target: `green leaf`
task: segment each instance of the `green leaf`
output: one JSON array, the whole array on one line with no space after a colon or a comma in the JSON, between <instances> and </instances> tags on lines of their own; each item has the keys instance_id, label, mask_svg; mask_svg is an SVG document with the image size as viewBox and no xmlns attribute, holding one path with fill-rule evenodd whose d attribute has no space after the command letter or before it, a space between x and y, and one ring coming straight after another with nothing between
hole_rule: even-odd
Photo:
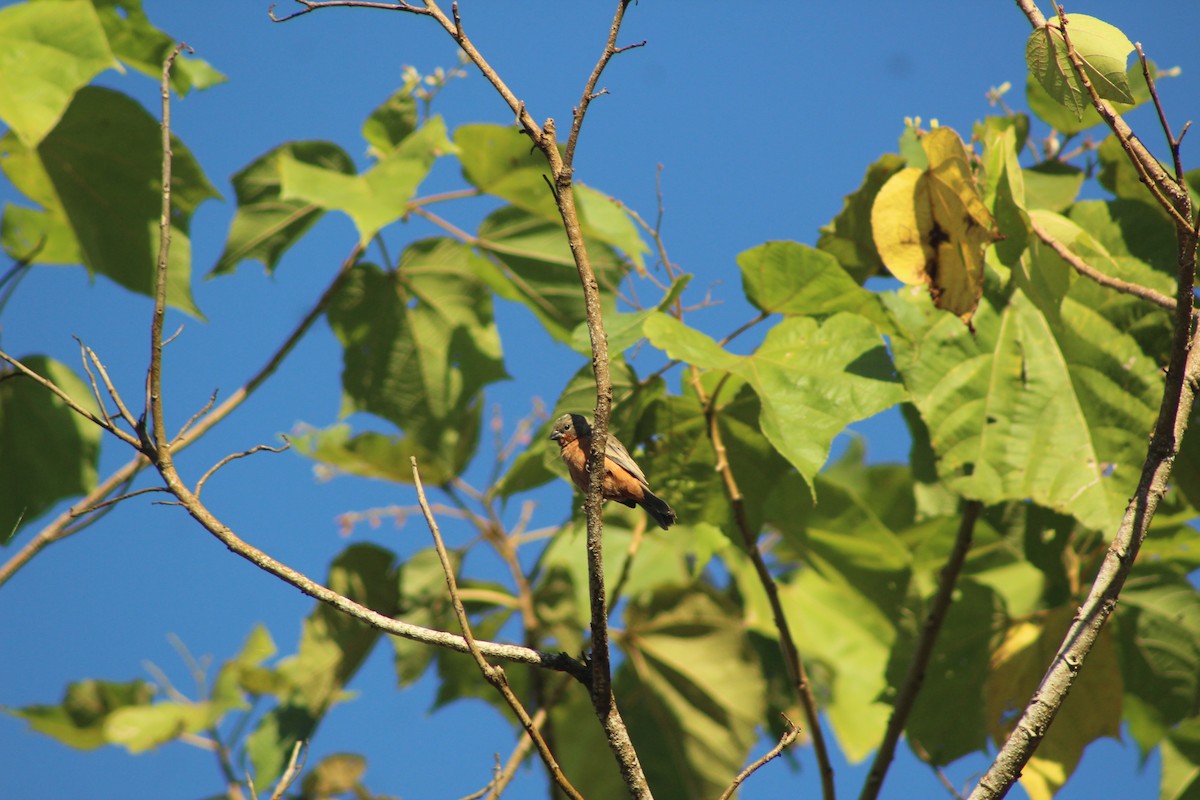
<instances>
[{"instance_id":1,"label":"green leaf","mask_svg":"<svg viewBox=\"0 0 1200 800\"><path fill-rule=\"evenodd\" d=\"M816 316L827 316L843 311L861 315L886 330L891 325L877 295L862 288L842 267L832 254L794 242L769 242L742 253L737 257L746 297L755 307L764 312Z\"/></svg>"},{"instance_id":2,"label":"green leaf","mask_svg":"<svg viewBox=\"0 0 1200 800\"><path fill-rule=\"evenodd\" d=\"M18 3L0 11L0 117L17 135L24 146L35 148L60 119L77 91L89 83L94 76L116 64L100 20L92 4L83 0L62 0L58 2Z\"/></svg>"},{"instance_id":3,"label":"green leaf","mask_svg":"<svg viewBox=\"0 0 1200 800\"><path fill-rule=\"evenodd\" d=\"M439 454L448 469L462 463L460 444L472 451L479 425L466 425L468 417L478 417L481 390L488 384L505 377L498 334L492 316L490 295L473 270L470 248L447 239L430 239L411 244L402 255L397 272L385 273L372 265L359 264L347 275L326 314L344 349L344 412L368 411L396 423L431 453Z\"/></svg>"},{"instance_id":4,"label":"green leaf","mask_svg":"<svg viewBox=\"0 0 1200 800\"><path fill-rule=\"evenodd\" d=\"M758 350L750 356L736 356L722 350L712 339L661 313L647 320L643 329L652 343L673 357L705 369L734 372L754 388L762 404L761 427L768 440L804 477L809 486L826 459L834 437L850 423L873 415L904 399L903 387L895 380L890 360L874 325L860 316L842 313L819 322L810 318L787 318L770 330Z\"/></svg>"},{"instance_id":5,"label":"green leaf","mask_svg":"<svg viewBox=\"0 0 1200 800\"><path fill-rule=\"evenodd\" d=\"M128 706L114 710L108 717L104 725L105 738L110 743L123 746L133 755L153 749L176 739L186 733L198 733L212 726L216 722L211 705L205 703L165 702L152 705Z\"/></svg>"},{"instance_id":6,"label":"green leaf","mask_svg":"<svg viewBox=\"0 0 1200 800\"><path fill-rule=\"evenodd\" d=\"M1018 141L1015 120L992 118L985 128L983 161L986 180L983 193L985 203L991 210L1002 238L995 242L994 251L1000 262L1011 268L1019 258L1025 249L1029 234L1024 175L1018 160Z\"/></svg>"},{"instance_id":7,"label":"green leaf","mask_svg":"<svg viewBox=\"0 0 1200 800\"><path fill-rule=\"evenodd\" d=\"M1081 14L1071 14L1067 19L1069 37L1083 65L1083 69L1099 95L1104 99L1131 104L1135 102L1125 71L1127 58L1134 48L1132 44L1119 29L1096 18ZM1026 61L1031 75L1035 77L1051 98L1071 110L1077 120L1083 120L1083 111L1091 102L1073 69L1059 21L1051 20L1031 34L1026 46Z\"/></svg>"},{"instance_id":8,"label":"green leaf","mask_svg":"<svg viewBox=\"0 0 1200 800\"><path fill-rule=\"evenodd\" d=\"M108 743L104 725L112 713L126 707L145 707L150 703L154 693L154 687L142 680L120 683L94 680L71 683L64 694L63 702L56 706L33 705L15 709L8 709L9 713L28 722L31 728L76 749L91 750Z\"/></svg>"},{"instance_id":9,"label":"green leaf","mask_svg":"<svg viewBox=\"0 0 1200 800\"><path fill-rule=\"evenodd\" d=\"M1033 75L1029 74L1026 81L1026 95L1030 110L1055 130L1069 136L1102 124L1103 120L1089 102L1085 105L1081 117L1077 118L1074 112L1053 98ZM1122 115L1150 100L1151 94L1139 59L1130 64L1126 72L1126 79L1134 99L1132 103L1112 102L1114 109ZM1157 81L1177 74L1179 70L1159 71L1153 61L1148 61L1151 74ZM1063 164L1057 161L1047 161L1038 166Z\"/></svg>"},{"instance_id":10,"label":"green leaf","mask_svg":"<svg viewBox=\"0 0 1200 800\"><path fill-rule=\"evenodd\" d=\"M822 703L822 709L829 719L842 750L851 764L860 761L878 746L891 708L882 700L886 689L886 668L896 631L886 616L870 601L838 576L826 576L814 569L797 571L780 586L780 595L794 639L803 644L802 655L810 666L810 673L826 675L824 691L828 692L828 700ZM768 616L760 632L769 637L776 638ZM748 589L746 580L739 583L744 591L762 591Z\"/></svg>"},{"instance_id":11,"label":"green leaf","mask_svg":"<svg viewBox=\"0 0 1200 800\"><path fill-rule=\"evenodd\" d=\"M361 244L367 244L379 230L400 218L437 157L454 151L454 146L447 137L444 122L440 116L432 119L404 140L398 148L362 175L348 175L300 161L283 152L278 159L282 185L280 197L285 200L299 200L329 210L342 211L352 218L358 230Z\"/></svg>"},{"instance_id":12,"label":"green leaf","mask_svg":"<svg viewBox=\"0 0 1200 800\"><path fill-rule=\"evenodd\" d=\"M1062 212L1074 202L1084 181L1085 176L1083 171L1077 167L1058 161L1046 161L1023 170L1027 204L1028 209L1043 209L1058 212Z\"/></svg>"},{"instance_id":13,"label":"green leaf","mask_svg":"<svg viewBox=\"0 0 1200 800\"><path fill-rule=\"evenodd\" d=\"M555 224L565 246L562 220L547 179L549 168L544 157L526 136L512 127L484 124L457 127L454 136L465 179L482 191L505 200L541 220ZM623 206L602 193L576 182L573 186L581 230L585 237L597 240L620 250L640 269L643 264L643 255L648 249Z\"/></svg>"},{"instance_id":14,"label":"green leaf","mask_svg":"<svg viewBox=\"0 0 1200 800\"><path fill-rule=\"evenodd\" d=\"M477 244L486 255L473 261L473 270L499 296L527 307L551 336L564 343L571 343L573 332L586 318L578 274L563 232L561 221L547 221L519 208L508 206L493 212L480 225ZM602 312L607 320L615 312L615 290L622 274L621 262L611 249L597 241L588 245L593 268L600 286Z\"/></svg>"},{"instance_id":15,"label":"green leaf","mask_svg":"<svg viewBox=\"0 0 1200 800\"><path fill-rule=\"evenodd\" d=\"M625 699L622 710L656 798L688 798L715 796L741 771L765 711L765 683L736 607L697 587L687 589L668 587L631 604L626 613L626 628L617 640L630 657L615 678L614 692Z\"/></svg>"},{"instance_id":16,"label":"green leaf","mask_svg":"<svg viewBox=\"0 0 1200 800\"><path fill-rule=\"evenodd\" d=\"M430 450L415 436L396 437L370 431L352 435L349 424L339 423L323 429L310 429L289 438L298 453L318 461L338 472L402 483L412 483L411 457L417 457L423 481L433 485L441 485L458 473L451 468L459 459L446 460L442 455L455 452L458 440L446 440L449 450Z\"/></svg>"},{"instance_id":17,"label":"green leaf","mask_svg":"<svg viewBox=\"0 0 1200 800\"><path fill-rule=\"evenodd\" d=\"M280 674L291 688L281 703L265 715L246 742L246 751L253 765L255 786L270 786L282 772L296 742L310 738L326 712L344 697L344 688L362 665L381 635L379 631L323 603L319 603L305 621L298 652L279 666ZM373 545L359 544L348 548L334 560L325 584L331 589L385 616L392 616L400 612L393 553Z\"/></svg>"},{"instance_id":18,"label":"green leaf","mask_svg":"<svg viewBox=\"0 0 1200 800\"><path fill-rule=\"evenodd\" d=\"M1154 742L1138 739L1144 753L1173 726L1200 713L1200 594L1185 578L1159 573L1152 573L1129 583L1122 593L1122 602L1116 618L1116 636L1126 693L1139 699L1145 712L1151 716L1157 732Z\"/></svg>"},{"instance_id":19,"label":"green leaf","mask_svg":"<svg viewBox=\"0 0 1200 800\"><path fill-rule=\"evenodd\" d=\"M962 581L959 586L925 670L924 681L908 718L904 733L915 750L919 744L933 764L943 766L968 753L985 749L987 742L986 718L982 702L987 671L981 668L991 655L990 641L997 620L1002 618L1000 604L991 589L970 581ZM907 672L928 609L924 601L905 615L888 667L889 695L894 696ZM952 532L958 526L951 519L946 527ZM946 714L948 708L956 709L954 714Z\"/></svg>"},{"instance_id":20,"label":"green leaf","mask_svg":"<svg viewBox=\"0 0 1200 800\"><path fill-rule=\"evenodd\" d=\"M364 123L362 132L371 147L370 154L376 158L385 158L396 150L402 142L419 127L419 115L412 93L414 85L407 84L392 94L387 100L374 110Z\"/></svg>"},{"instance_id":21,"label":"green leaf","mask_svg":"<svg viewBox=\"0 0 1200 800\"><path fill-rule=\"evenodd\" d=\"M1159 800L1197 800L1200 796L1200 719L1194 718L1184 722L1171 732L1162 746L1162 775Z\"/></svg>"},{"instance_id":22,"label":"green leaf","mask_svg":"<svg viewBox=\"0 0 1200 800\"><path fill-rule=\"evenodd\" d=\"M131 98L110 90L88 86L79 92L58 125L40 144L37 151L77 238L85 266L136 292L153 297L161 210L161 131L159 123ZM191 314L200 315L191 296L189 222L196 208L206 199L219 197L185 144L173 138L173 201L172 242L167 281L167 303Z\"/></svg>"},{"instance_id":23,"label":"green leaf","mask_svg":"<svg viewBox=\"0 0 1200 800\"><path fill-rule=\"evenodd\" d=\"M243 696L243 691L256 695L276 694L283 686L275 671L262 666L263 662L276 654L276 647L265 627L260 624L254 627L245 642L241 651L231 660L222 665L211 691L211 700L215 708L221 712L249 707Z\"/></svg>"},{"instance_id":24,"label":"green leaf","mask_svg":"<svg viewBox=\"0 0 1200 800\"><path fill-rule=\"evenodd\" d=\"M1027 499L1074 516L1093 529L1110 530L1119 519L1144 457L1144 438L1154 417L1161 377L1134 341L1092 309L1068 297L1057 316L1048 317L1022 292L1015 292L1002 312L985 302L980 308L974 336L952 320L938 320L930 303L904 291L888 298L905 338L893 339L896 364L930 432L940 475L955 491L988 504ZM1034 275L1049 269L1052 264L1035 262L1029 269Z\"/></svg>"},{"instance_id":25,"label":"green leaf","mask_svg":"<svg viewBox=\"0 0 1200 800\"><path fill-rule=\"evenodd\" d=\"M273 271L282 255L325 213L319 204L298 199L282 198L281 162L286 159L326 171L353 176L354 166L349 156L336 144L320 141L287 142L263 155L234 175L232 179L238 206L222 253L211 274L226 274L234 271L244 259L258 259L269 271Z\"/></svg>"},{"instance_id":26,"label":"green leaf","mask_svg":"<svg viewBox=\"0 0 1200 800\"><path fill-rule=\"evenodd\" d=\"M894 154L886 154L868 167L861 187L845 197L842 210L831 222L821 228L816 248L833 255L847 272L860 284L870 277L884 271L884 266L873 243L873 234L871 226L871 211L875 198L883 184L905 165L904 158Z\"/></svg>"},{"instance_id":27,"label":"green leaf","mask_svg":"<svg viewBox=\"0 0 1200 800\"><path fill-rule=\"evenodd\" d=\"M417 550L397 566L397 582L399 594L398 616L410 623L440 630L451 630L456 624L441 562L433 547ZM389 637L394 651L394 663L400 687L405 687L414 683L422 676L436 655L436 648L401 637ZM458 551L451 551L450 556L452 565L457 572L462 562Z\"/></svg>"},{"instance_id":28,"label":"green leaf","mask_svg":"<svg viewBox=\"0 0 1200 800\"><path fill-rule=\"evenodd\" d=\"M11 533L35 520L59 500L88 492L96 485L101 433L99 428L73 411L56 396L24 375L9 373L0 380L0 461L0 541L6 544ZM90 388L66 366L45 356L32 356L21 360L26 366L53 382L84 407L96 411Z\"/></svg>"},{"instance_id":29,"label":"green leaf","mask_svg":"<svg viewBox=\"0 0 1200 800\"><path fill-rule=\"evenodd\" d=\"M114 53L121 62L155 79L160 81L164 62L180 41L152 25L142 8L141 0L92 0ZM226 77L204 60L188 55L185 49L174 62L170 77L171 87L182 96L193 88L202 90L226 81Z\"/></svg>"}]
</instances>

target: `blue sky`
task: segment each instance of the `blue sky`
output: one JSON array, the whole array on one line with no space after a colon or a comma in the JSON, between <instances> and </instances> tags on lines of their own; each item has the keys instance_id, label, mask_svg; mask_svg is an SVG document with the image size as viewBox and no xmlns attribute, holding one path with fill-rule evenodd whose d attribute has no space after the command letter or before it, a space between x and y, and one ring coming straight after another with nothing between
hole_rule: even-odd
<instances>
[{"instance_id":1,"label":"blue sky","mask_svg":"<svg viewBox=\"0 0 1200 800\"><path fill-rule=\"evenodd\" d=\"M696 302L709 292L724 303L697 313L688 321L719 338L753 315L742 297L735 255L769 239L812 242L879 154L894 151L905 117L934 118L963 132L989 111L984 93L1007 80L1015 84L1008 103L1022 109L1027 21L1012 2L717 3L644 0L629 9L620 43L648 43L615 59L600 83L610 91L591 107L577 159L577 177L654 218L656 167L662 164L663 232L672 260L696 274L686 299ZM202 205L192 224L196 300L209 321L174 318L185 332L168 350L169 418L181 423L218 387L228 394L253 372L316 298L356 237L349 219L331 215L268 277L257 263L244 263L235 276L202 280L221 251L233 211L230 175L285 139L332 139L364 165L361 121L398 86L406 63L425 71L455 62L454 43L427 19L378 11L333 8L276 26L259 0L144 1L150 18L229 76L230 82L174 103L174 126L225 198ZM231 657L255 623L265 622L283 653L292 651L311 601L231 555L178 511L139 499L125 504L89 530L44 552L0 591L0 704L53 703L70 679L148 677L146 661L157 665L186 693L192 684L168 637L178 636L196 656ZM388 648L381 646L351 688L362 694L324 722L312 756L357 749L369 756L367 783L375 790L413 798L461 796L484 785L495 752L505 757L513 745L509 727L478 702L460 702L429 717L433 681L397 693ZM206 501L247 539L306 574L322 576L332 556L346 546L334 520L341 512L415 502L410 488L350 478L318 483L311 463L293 454L269 455L271 469L230 466L205 490ZM460 2L465 29L538 120L554 116L563 128L604 39L614 3ZM150 302L88 278L81 268L38 268L26 278L0 320L4 349L17 354L44 352L75 365L77 335L100 353L120 386L136 387L143 378ZM212 755L178 743L135 759L114 748L81 754L30 732L17 720L0 715L0 797L204 797L222 789ZM192 480L225 454L275 439L301 422L327 426L339 413L340 350L321 323L268 385L181 461ZM1098 0L1067 7L1115 23L1162 66L1181 66L1184 76L1161 86L1176 129L1200 108L1199 4L1168 0ZM500 303L497 314L512 378L489 392L511 426L537 396L551 403L584 360L565 347L548 343L526 312ZM1107 741L1092 748L1060 797L1151 796L1157 791L1156 761L1136 778L1136 748ZM452 83L434 107L452 127L469 122L509 123L511 114L480 75ZM787 787L815 796L818 783L809 750L803 749L799 776L777 763L751 779L742 796L772 798ZM902 749L884 796L945 796L928 771ZM907 444L893 414L860 425L873 460L907 457ZM428 545L423 528L386 526L353 534L405 553ZM155 108L156 84L139 74L109 72L101 80ZM537 495L545 525L562 519L571 500L565 482ZM419 221L388 231L391 253L435 229ZM509 797L542 796L540 771L525 770ZM1161 135L1141 110L1130 121L1161 155ZM841 764L840 793L857 794L864 772ZM964 785L986 764L969 760L948 770L952 781ZM437 168L427 189L458 186L454 166ZM109 445L102 456L101 475L126 461L127 452ZM456 221L469 230L483 213L483 203L466 207ZM651 351L635 362L642 371L658 366ZM18 198L0 178L0 201Z\"/></svg>"}]
</instances>

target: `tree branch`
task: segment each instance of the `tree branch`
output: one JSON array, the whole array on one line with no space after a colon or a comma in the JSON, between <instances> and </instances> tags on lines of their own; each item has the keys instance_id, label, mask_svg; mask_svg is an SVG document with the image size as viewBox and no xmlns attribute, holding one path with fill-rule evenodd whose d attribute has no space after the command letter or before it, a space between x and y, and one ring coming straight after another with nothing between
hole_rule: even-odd
<instances>
[{"instance_id":1,"label":"tree branch","mask_svg":"<svg viewBox=\"0 0 1200 800\"><path fill-rule=\"evenodd\" d=\"M925 673L951 604L958 579L971 546L974 528L982 509L982 503L973 500L965 503L959 528L952 551L941 571L938 589L930 605L922 630L905 675L895 699L884 737L879 747L860 796L860 800L874 800L878 795L895 754L895 750L924 681Z\"/></svg>"},{"instance_id":2,"label":"tree branch","mask_svg":"<svg viewBox=\"0 0 1200 800\"><path fill-rule=\"evenodd\" d=\"M420 477L416 457L411 457L412 472L419 503L429 529L434 540L435 548L444 572L453 607L469 651L484 677L503 697L519 720L537 749L555 784L573 800L584 800L564 774L536 725L509 685L503 670L488 663L482 653L470 627L470 623L458 591L454 570L444 545L438 526L428 503Z\"/></svg>"},{"instance_id":3,"label":"tree branch","mask_svg":"<svg viewBox=\"0 0 1200 800\"><path fill-rule=\"evenodd\" d=\"M1122 293L1133 295L1169 311L1175 310L1177 306L1176 300L1151 288L1106 275L1088 264L1031 217L1030 226L1033 233L1078 273L1100 285Z\"/></svg>"}]
</instances>

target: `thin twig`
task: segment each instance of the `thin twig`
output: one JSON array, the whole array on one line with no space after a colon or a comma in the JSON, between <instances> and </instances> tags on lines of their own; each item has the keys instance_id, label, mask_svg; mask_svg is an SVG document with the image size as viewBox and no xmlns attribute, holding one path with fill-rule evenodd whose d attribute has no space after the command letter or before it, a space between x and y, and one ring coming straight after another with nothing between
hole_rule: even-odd
<instances>
[{"instance_id":1,"label":"thin twig","mask_svg":"<svg viewBox=\"0 0 1200 800\"><path fill-rule=\"evenodd\" d=\"M232 461L263 451L275 453L282 453L290 447L291 443L287 441L284 445L277 447L265 445L258 445L245 451L228 455L220 460L205 473L198 481L194 490L198 499L207 480L221 468Z\"/></svg>"},{"instance_id":2,"label":"thin twig","mask_svg":"<svg viewBox=\"0 0 1200 800\"><path fill-rule=\"evenodd\" d=\"M787 726L787 730L774 747L763 756L746 767L731 783L719 797L718 800L729 800L741 784L756 771L777 757L799 737L800 731L785 715L784 717Z\"/></svg>"},{"instance_id":3,"label":"thin twig","mask_svg":"<svg viewBox=\"0 0 1200 800\"><path fill-rule=\"evenodd\" d=\"M271 800L280 800L287 789L296 779L302 771L307 759L308 749L306 740L301 739L297 741L293 747L286 769L280 778L271 796Z\"/></svg>"},{"instance_id":4,"label":"thin twig","mask_svg":"<svg viewBox=\"0 0 1200 800\"><path fill-rule=\"evenodd\" d=\"M629 0L621 0L613 20L603 51L585 85L579 105L573 111L573 123L568 138L563 159L567 169L572 169L575 150L586 113L591 101L608 90L595 91L595 87L611 58L618 53L645 45L644 41L640 43L620 48L616 48L616 40Z\"/></svg>"},{"instance_id":5,"label":"thin twig","mask_svg":"<svg viewBox=\"0 0 1200 800\"><path fill-rule=\"evenodd\" d=\"M913 707L923 685L926 671L939 635L952 602L958 579L971 546L975 525L982 510L982 503L973 500L965 503L954 545L941 572L938 588L932 600L920 635L895 699L884 737L877 751L860 796L860 800L874 800L878 795Z\"/></svg>"},{"instance_id":6,"label":"thin twig","mask_svg":"<svg viewBox=\"0 0 1200 800\"><path fill-rule=\"evenodd\" d=\"M454 570L442 539L439 528L427 501L420 476L416 457L411 457L412 472L419 503L434 541L435 547L444 572L453 608L470 652L485 679L497 689L521 722L528 736L532 739L553 781L573 800L584 800L564 774L541 734L526 710L509 685L503 669L489 663L482 653L471 629L470 623L458 591Z\"/></svg>"},{"instance_id":7,"label":"thin twig","mask_svg":"<svg viewBox=\"0 0 1200 800\"><path fill-rule=\"evenodd\" d=\"M1172 155L1176 182L1182 184L1185 180L1181 157L1180 145L1183 133L1177 138L1173 136L1169 122L1164 111L1150 67L1141 43L1137 42L1135 46L1143 72L1144 77L1160 123Z\"/></svg>"}]
</instances>

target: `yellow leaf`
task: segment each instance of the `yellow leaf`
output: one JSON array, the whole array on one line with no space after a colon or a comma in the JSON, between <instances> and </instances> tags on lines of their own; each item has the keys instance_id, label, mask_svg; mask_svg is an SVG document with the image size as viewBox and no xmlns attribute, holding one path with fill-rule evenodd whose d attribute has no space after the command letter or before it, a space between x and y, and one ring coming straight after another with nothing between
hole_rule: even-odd
<instances>
[{"instance_id":1,"label":"yellow leaf","mask_svg":"<svg viewBox=\"0 0 1200 800\"><path fill-rule=\"evenodd\" d=\"M1033 800L1050 800L1076 768L1087 745L1103 736L1118 737L1122 712L1123 681L1114 644L1107 628L1102 631L1046 736L1022 773L1021 783ZM1060 607L1033 616L1008 628L993 654L985 687L985 699L989 733L997 745L1001 744L1013 727L1055 656L1074 615L1075 607Z\"/></svg>"},{"instance_id":2,"label":"yellow leaf","mask_svg":"<svg viewBox=\"0 0 1200 800\"><path fill-rule=\"evenodd\" d=\"M873 204L871 221L875 242L881 258L889 270L896 278L909 285L927 283L927 265L934 261L935 253L928 240L933 223L925 171L909 167L895 174L881 188Z\"/></svg>"},{"instance_id":3,"label":"yellow leaf","mask_svg":"<svg viewBox=\"0 0 1200 800\"><path fill-rule=\"evenodd\" d=\"M956 314L969 324L981 296L984 270L984 249L1000 237L995 221L983 201L972 175L967 151L957 133L943 126L926 134L920 139L929 163L927 169L907 168L894 175L880 190L872 207L873 236L882 260L895 277L907 284L927 284L936 306Z\"/></svg>"}]
</instances>

